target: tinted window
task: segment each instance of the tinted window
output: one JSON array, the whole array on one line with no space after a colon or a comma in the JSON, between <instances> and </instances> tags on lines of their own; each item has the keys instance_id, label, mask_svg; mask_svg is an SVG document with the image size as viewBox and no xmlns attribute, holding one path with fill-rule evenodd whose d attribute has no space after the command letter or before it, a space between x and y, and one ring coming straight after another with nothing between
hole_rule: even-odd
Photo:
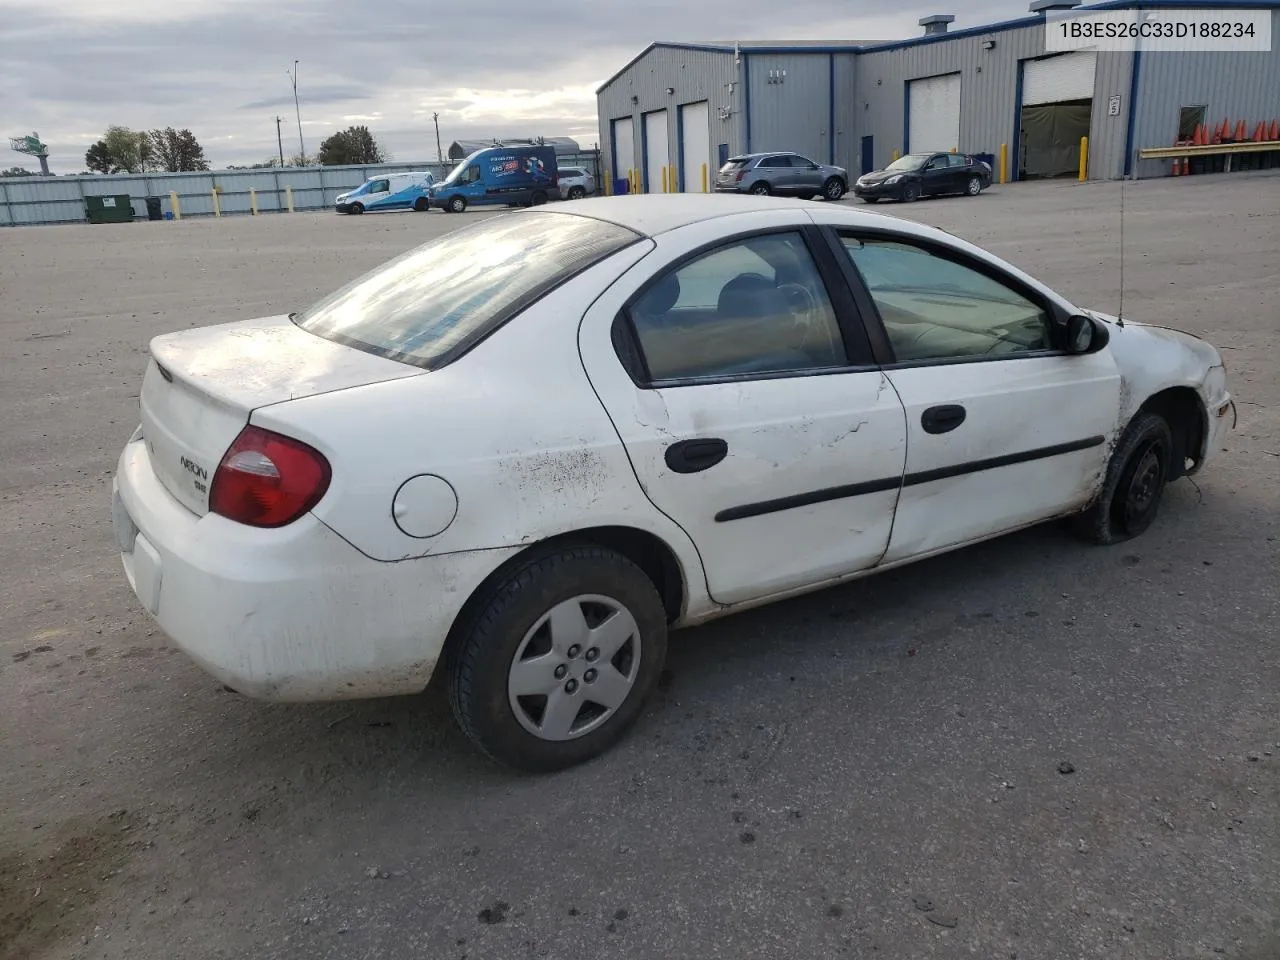
<instances>
[{"instance_id":1,"label":"tinted window","mask_svg":"<svg viewBox=\"0 0 1280 960\"><path fill-rule=\"evenodd\" d=\"M995 357L1049 349L1049 315L1044 309L1011 288L974 269L904 242L843 238L843 245L873 297L898 361L990 356Z\"/></svg>"},{"instance_id":2,"label":"tinted window","mask_svg":"<svg viewBox=\"0 0 1280 960\"><path fill-rule=\"evenodd\" d=\"M801 168L808 169L811 167L816 165L813 161L801 156L792 156L790 159L790 165L795 168Z\"/></svg>"},{"instance_id":3,"label":"tinted window","mask_svg":"<svg viewBox=\"0 0 1280 960\"><path fill-rule=\"evenodd\" d=\"M775 168L790 167L789 158L784 156L765 157L759 164L760 167Z\"/></svg>"},{"instance_id":4,"label":"tinted window","mask_svg":"<svg viewBox=\"0 0 1280 960\"><path fill-rule=\"evenodd\" d=\"M828 294L800 233L788 233L748 238L711 251L658 278L633 305L629 312L649 373L655 381L756 373L774 373L835 366L845 363L843 342Z\"/></svg>"},{"instance_id":5,"label":"tinted window","mask_svg":"<svg viewBox=\"0 0 1280 960\"><path fill-rule=\"evenodd\" d=\"M391 358L430 367L470 345L555 286L604 257L639 239L638 235L617 225L571 215L539 212L519 213L488 219L426 243L364 275L296 316L295 323L311 333Z\"/></svg>"},{"instance_id":6,"label":"tinted window","mask_svg":"<svg viewBox=\"0 0 1280 960\"><path fill-rule=\"evenodd\" d=\"M381 180L375 181L371 184L370 191L374 193L381 192L385 192L389 190L389 180Z\"/></svg>"},{"instance_id":7,"label":"tinted window","mask_svg":"<svg viewBox=\"0 0 1280 960\"><path fill-rule=\"evenodd\" d=\"M965 155L955 154L949 155L949 163L951 167L966 167L968 163L968 159Z\"/></svg>"},{"instance_id":8,"label":"tinted window","mask_svg":"<svg viewBox=\"0 0 1280 960\"><path fill-rule=\"evenodd\" d=\"M747 160L740 158L734 158L726 162L720 169L720 173L726 173L733 172L747 165Z\"/></svg>"}]
</instances>

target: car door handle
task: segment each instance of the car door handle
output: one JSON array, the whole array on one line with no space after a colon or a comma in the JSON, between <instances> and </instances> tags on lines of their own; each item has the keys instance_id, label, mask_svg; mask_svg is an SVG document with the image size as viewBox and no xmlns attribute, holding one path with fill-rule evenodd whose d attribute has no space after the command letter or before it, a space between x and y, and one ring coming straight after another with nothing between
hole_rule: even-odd
<instances>
[{"instance_id":1,"label":"car door handle","mask_svg":"<svg viewBox=\"0 0 1280 960\"><path fill-rule=\"evenodd\" d=\"M703 471L717 464L724 459L728 451L727 442L718 438L696 438L677 442L668 447L665 452L665 462L670 469L677 473L687 474Z\"/></svg>"},{"instance_id":2,"label":"car door handle","mask_svg":"<svg viewBox=\"0 0 1280 960\"><path fill-rule=\"evenodd\" d=\"M922 427L928 434L941 434L955 429L963 423L967 414L965 408L959 405L942 405L928 408L924 411L921 418Z\"/></svg>"}]
</instances>

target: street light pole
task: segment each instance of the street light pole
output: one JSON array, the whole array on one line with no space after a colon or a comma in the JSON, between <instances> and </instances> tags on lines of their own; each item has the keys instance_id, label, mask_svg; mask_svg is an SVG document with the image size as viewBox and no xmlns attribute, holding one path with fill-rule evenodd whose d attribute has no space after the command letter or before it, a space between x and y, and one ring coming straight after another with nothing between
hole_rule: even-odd
<instances>
[{"instance_id":1,"label":"street light pole","mask_svg":"<svg viewBox=\"0 0 1280 960\"><path fill-rule=\"evenodd\" d=\"M280 166L284 168L284 161L281 130L282 120L278 115L275 119L277 127L277 134L279 154Z\"/></svg>"},{"instance_id":2,"label":"street light pole","mask_svg":"<svg viewBox=\"0 0 1280 960\"><path fill-rule=\"evenodd\" d=\"M293 69L291 75L295 105L295 111L297 120L300 150L300 161L305 161L305 149L304 145L301 125L300 112L297 89L297 68L300 61L295 60Z\"/></svg>"},{"instance_id":3,"label":"street light pole","mask_svg":"<svg viewBox=\"0 0 1280 960\"><path fill-rule=\"evenodd\" d=\"M443 154L441 144L438 120L438 113L433 113L433 120L435 124L435 130L437 142L438 160L439 164L443 167Z\"/></svg>"}]
</instances>

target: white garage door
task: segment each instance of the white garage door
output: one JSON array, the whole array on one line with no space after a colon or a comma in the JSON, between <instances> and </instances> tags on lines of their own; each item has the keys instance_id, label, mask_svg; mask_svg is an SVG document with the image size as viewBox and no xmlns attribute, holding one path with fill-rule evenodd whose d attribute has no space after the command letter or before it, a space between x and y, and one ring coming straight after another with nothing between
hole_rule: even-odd
<instances>
[{"instance_id":1,"label":"white garage door","mask_svg":"<svg viewBox=\"0 0 1280 960\"><path fill-rule=\"evenodd\" d=\"M1023 83L1023 105L1036 105L1094 98L1096 51L1077 51L1038 60L1024 62Z\"/></svg>"},{"instance_id":2,"label":"white garage door","mask_svg":"<svg viewBox=\"0 0 1280 960\"><path fill-rule=\"evenodd\" d=\"M613 123L614 161L616 168L611 175L614 179L629 179L635 168L635 151L633 121L630 117L616 119Z\"/></svg>"},{"instance_id":3,"label":"white garage door","mask_svg":"<svg viewBox=\"0 0 1280 960\"><path fill-rule=\"evenodd\" d=\"M667 111L663 110L644 114L645 169L646 181L645 193L663 193L663 172L669 161L670 152L667 125Z\"/></svg>"},{"instance_id":4,"label":"white garage door","mask_svg":"<svg viewBox=\"0 0 1280 960\"><path fill-rule=\"evenodd\" d=\"M911 152L948 151L959 148L960 127L961 75L957 73L948 75L911 81L908 88L909 117L908 130L908 147Z\"/></svg>"},{"instance_id":5,"label":"white garage door","mask_svg":"<svg viewBox=\"0 0 1280 960\"><path fill-rule=\"evenodd\" d=\"M716 169L711 166L708 102L703 101L680 106L683 166L681 173L681 192L708 192ZM704 164L706 181L704 185Z\"/></svg>"}]
</instances>

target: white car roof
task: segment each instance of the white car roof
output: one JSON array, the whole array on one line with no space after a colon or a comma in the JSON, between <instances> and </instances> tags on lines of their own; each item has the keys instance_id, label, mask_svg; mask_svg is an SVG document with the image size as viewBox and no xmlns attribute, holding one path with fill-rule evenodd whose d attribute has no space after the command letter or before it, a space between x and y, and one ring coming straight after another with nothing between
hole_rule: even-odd
<instances>
[{"instance_id":1,"label":"white car roof","mask_svg":"<svg viewBox=\"0 0 1280 960\"><path fill-rule=\"evenodd\" d=\"M565 215L589 217L614 223L650 237L699 222L769 209L795 211L813 216L818 222L854 227L859 226L889 228L912 236L956 239L944 231L891 215L865 212L840 205L815 203L797 198L762 197L740 194L642 194L586 198L568 206L540 207L544 211Z\"/></svg>"}]
</instances>

